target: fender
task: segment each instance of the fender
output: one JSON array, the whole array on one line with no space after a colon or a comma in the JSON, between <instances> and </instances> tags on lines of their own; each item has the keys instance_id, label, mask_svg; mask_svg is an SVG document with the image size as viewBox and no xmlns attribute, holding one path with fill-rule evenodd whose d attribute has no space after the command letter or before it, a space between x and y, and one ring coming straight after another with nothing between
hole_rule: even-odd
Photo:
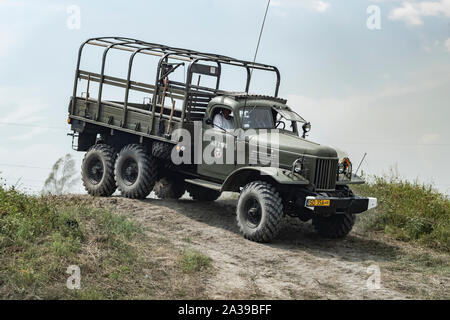
<instances>
[{"instance_id":1,"label":"fender","mask_svg":"<svg viewBox=\"0 0 450 320\"><path fill-rule=\"evenodd\" d=\"M351 178L352 179L350 179L346 176L342 174L339 174L339 179L336 183L336 185L340 185L357 184L364 184L365 182L365 180L359 176L356 176L358 175L352 173Z\"/></svg>"},{"instance_id":2,"label":"fender","mask_svg":"<svg viewBox=\"0 0 450 320\"><path fill-rule=\"evenodd\" d=\"M243 167L236 170L231 173L224 182L222 186L221 191L235 191L240 192L239 188L243 186L250 180L257 177L261 176L265 176L279 184L288 185L309 185L309 181L301 175L295 173L293 174L291 170L286 169L271 167Z\"/></svg>"}]
</instances>

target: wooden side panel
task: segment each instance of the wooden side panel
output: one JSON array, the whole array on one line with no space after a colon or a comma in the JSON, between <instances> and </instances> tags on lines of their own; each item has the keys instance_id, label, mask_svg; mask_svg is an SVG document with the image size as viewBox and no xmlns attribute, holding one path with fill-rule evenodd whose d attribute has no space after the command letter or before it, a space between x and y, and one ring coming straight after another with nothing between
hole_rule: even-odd
<instances>
[{"instance_id":1,"label":"wooden side panel","mask_svg":"<svg viewBox=\"0 0 450 320\"><path fill-rule=\"evenodd\" d=\"M86 101L85 98L76 98L74 111L72 115L89 120L89 122L94 123L99 125L132 133L134 132L143 136L155 136L160 138L164 138L160 133L160 122L162 123L163 133L167 133L170 112L170 108L165 108L162 117L160 115L160 109L157 105L153 126L152 125L152 112L148 110L149 106L145 105L132 104L128 107L126 116L124 121L124 106L119 102L105 102L100 105L100 115L98 115L99 110L97 102L92 100ZM180 120L181 111L177 110L174 114L172 121L171 130L172 131L183 126Z\"/></svg>"}]
</instances>

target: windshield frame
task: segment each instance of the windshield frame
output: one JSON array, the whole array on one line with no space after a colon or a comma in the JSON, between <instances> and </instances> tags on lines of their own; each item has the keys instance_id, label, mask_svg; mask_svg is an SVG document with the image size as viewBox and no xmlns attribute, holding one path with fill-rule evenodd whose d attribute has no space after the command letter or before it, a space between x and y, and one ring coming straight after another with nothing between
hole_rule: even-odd
<instances>
[{"instance_id":1,"label":"windshield frame","mask_svg":"<svg viewBox=\"0 0 450 320\"><path fill-rule=\"evenodd\" d=\"M283 109L274 107L272 107L275 111L279 113L282 117L289 121L291 121L303 123L307 123L307 121L297 113L295 111L287 109Z\"/></svg>"}]
</instances>

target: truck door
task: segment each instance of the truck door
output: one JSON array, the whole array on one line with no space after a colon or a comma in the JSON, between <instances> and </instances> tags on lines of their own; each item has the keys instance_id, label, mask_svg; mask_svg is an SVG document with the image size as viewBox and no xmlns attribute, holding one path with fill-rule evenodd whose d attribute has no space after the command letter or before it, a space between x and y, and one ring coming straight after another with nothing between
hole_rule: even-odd
<instances>
[{"instance_id":1,"label":"truck door","mask_svg":"<svg viewBox=\"0 0 450 320\"><path fill-rule=\"evenodd\" d=\"M207 123L203 120L203 140L202 144L203 154L202 163L198 165L198 174L202 175L211 179L223 181L230 173L236 169L236 138L234 134L234 130L236 127L236 122L235 115L233 115L231 108L220 105L214 107L211 110L211 117L212 123ZM226 109L230 111L230 116L232 120L228 120L228 124L233 123L233 129L224 124L227 128L220 127L216 124L220 121L214 122L215 117L224 117L222 113L222 109Z\"/></svg>"}]
</instances>

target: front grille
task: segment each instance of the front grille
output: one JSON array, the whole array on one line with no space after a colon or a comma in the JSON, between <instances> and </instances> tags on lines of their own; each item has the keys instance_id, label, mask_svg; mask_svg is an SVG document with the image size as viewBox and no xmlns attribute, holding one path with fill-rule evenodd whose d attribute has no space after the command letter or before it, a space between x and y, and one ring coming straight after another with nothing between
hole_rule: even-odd
<instances>
[{"instance_id":1,"label":"front grille","mask_svg":"<svg viewBox=\"0 0 450 320\"><path fill-rule=\"evenodd\" d=\"M333 190L335 189L338 172L338 159L317 159L316 166L314 183L316 187L316 189L321 190Z\"/></svg>"}]
</instances>

